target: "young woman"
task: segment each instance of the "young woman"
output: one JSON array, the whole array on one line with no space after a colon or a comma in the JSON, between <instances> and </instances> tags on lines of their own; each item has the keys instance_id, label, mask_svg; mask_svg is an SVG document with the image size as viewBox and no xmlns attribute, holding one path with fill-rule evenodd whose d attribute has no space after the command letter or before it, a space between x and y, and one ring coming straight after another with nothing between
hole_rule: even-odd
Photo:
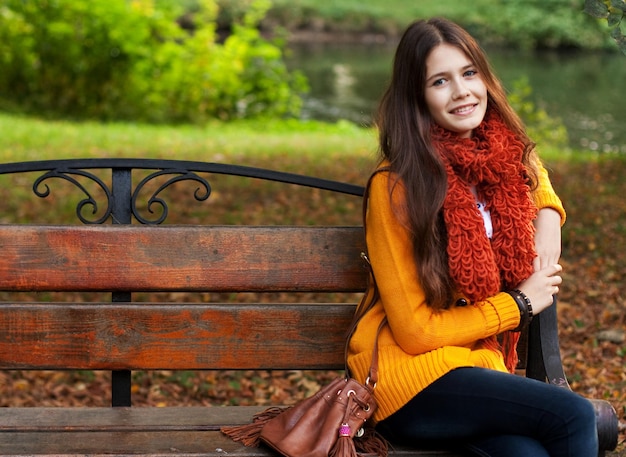
<instances>
[{"instance_id":1,"label":"young woman","mask_svg":"<svg viewBox=\"0 0 626 457\"><path fill-rule=\"evenodd\" d=\"M588 401L572 392L542 382L510 374L516 366L515 346L521 329L535 316L551 305L561 283L560 248L560 227L565 218L563 207L555 193L518 116L508 104L504 90L488 64L485 54L466 31L445 19L434 19L413 23L403 35L396 52L391 82L380 104L378 122L381 163L368 184L366 231L368 252L381 298L361 320L350 342L348 364L353 376L365 382L377 328L386 315L388 322L379 335L379 378L375 393L379 407L375 415L378 430L391 441L424 446L452 446L471 456L560 456L595 457L598 451L594 409Z\"/></svg>"}]
</instances>

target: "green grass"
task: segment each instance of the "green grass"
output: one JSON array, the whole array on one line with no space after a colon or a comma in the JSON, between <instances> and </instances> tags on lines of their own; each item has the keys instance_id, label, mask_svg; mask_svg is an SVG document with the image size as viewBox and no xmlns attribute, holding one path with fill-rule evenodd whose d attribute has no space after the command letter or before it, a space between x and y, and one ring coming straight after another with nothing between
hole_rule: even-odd
<instances>
[{"instance_id":1,"label":"green grass","mask_svg":"<svg viewBox=\"0 0 626 457\"><path fill-rule=\"evenodd\" d=\"M336 159L347 155L373 158L376 148L376 139L373 131L359 128L347 122L332 124L310 121L244 121L232 123L211 123L205 126L159 126L142 124L51 121L0 113L0 162L73 158L106 157L170 158L174 159L240 163L247 162L271 161L286 155L306 161L313 159L323 161Z\"/></svg>"}]
</instances>

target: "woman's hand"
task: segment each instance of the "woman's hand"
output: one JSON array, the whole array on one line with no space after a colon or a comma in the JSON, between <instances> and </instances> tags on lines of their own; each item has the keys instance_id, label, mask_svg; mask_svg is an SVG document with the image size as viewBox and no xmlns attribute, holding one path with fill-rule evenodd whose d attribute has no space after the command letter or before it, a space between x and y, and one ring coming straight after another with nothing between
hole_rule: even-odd
<instances>
[{"instance_id":1,"label":"woman's hand","mask_svg":"<svg viewBox=\"0 0 626 457\"><path fill-rule=\"evenodd\" d=\"M550 265L558 264L561 252L561 223L560 214L552 208L543 208L538 211L537 216L534 222L535 228L535 248L537 255L533 262L534 270L538 271Z\"/></svg>"},{"instance_id":2,"label":"woman's hand","mask_svg":"<svg viewBox=\"0 0 626 457\"><path fill-rule=\"evenodd\" d=\"M553 295L557 294L559 290L559 286L562 282L562 278L559 274L562 270L562 266L558 264L553 264L543 268L535 272L526 280L519 284L518 289L524 293L530 301L533 309L533 314L538 314L553 304Z\"/></svg>"}]
</instances>

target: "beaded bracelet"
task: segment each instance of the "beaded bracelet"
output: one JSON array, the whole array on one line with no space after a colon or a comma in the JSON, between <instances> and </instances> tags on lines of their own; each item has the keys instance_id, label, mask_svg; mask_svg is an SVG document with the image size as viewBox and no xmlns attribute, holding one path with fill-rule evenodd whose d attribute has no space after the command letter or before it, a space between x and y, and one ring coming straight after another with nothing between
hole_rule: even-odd
<instances>
[{"instance_id":1,"label":"beaded bracelet","mask_svg":"<svg viewBox=\"0 0 626 457\"><path fill-rule=\"evenodd\" d=\"M533 316L533 311L531 303L529 298L523 292L518 289L506 292L513 298L517 305L519 309L520 313L520 322L519 326L512 331L519 331L523 329L529 325L532 320Z\"/></svg>"},{"instance_id":2,"label":"beaded bracelet","mask_svg":"<svg viewBox=\"0 0 626 457\"><path fill-rule=\"evenodd\" d=\"M526 307L528 314L528 323L530 324L534 316L531 302L527 295L520 290L515 288L514 292L518 294L523 300L526 306Z\"/></svg>"}]
</instances>

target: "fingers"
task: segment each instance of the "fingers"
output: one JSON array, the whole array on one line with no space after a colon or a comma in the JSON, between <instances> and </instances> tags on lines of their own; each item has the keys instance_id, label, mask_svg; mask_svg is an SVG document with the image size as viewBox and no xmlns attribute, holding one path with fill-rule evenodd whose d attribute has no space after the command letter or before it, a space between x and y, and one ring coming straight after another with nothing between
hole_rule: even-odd
<instances>
[{"instance_id":1,"label":"fingers","mask_svg":"<svg viewBox=\"0 0 626 457\"><path fill-rule=\"evenodd\" d=\"M561 275L558 273L561 273L563 269L561 265L559 264L555 264L551 266L553 268L554 272L550 277L552 280L555 286L557 286L561 284L563 280Z\"/></svg>"},{"instance_id":2,"label":"fingers","mask_svg":"<svg viewBox=\"0 0 626 457\"><path fill-rule=\"evenodd\" d=\"M556 280L558 278L562 280L559 274L560 273L562 272L563 268L560 264L551 264L549 265L544 267L539 270L539 272L543 273L546 277L553 278Z\"/></svg>"},{"instance_id":3,"label":"fingers","mask_svg":"<svg viewBox=\"0 0 626 457\"><path fill-rule=\"evenodd\" d=\"M549 283L553 288L552 296L558 294L560 289L559 287L562 283L563 279L559 274L562 270L562 266L558 264L554 264L546 268L546 272Z\"/></svg>"},{"instance_id":4,"label":"fingers","mask_svg":"<svg viewBox=\"0 0 626 457\"><path fill-rule=\"evenodd\" d=\"M561 272L563 269L561 265L557 263L550 265L554 270L554 272L555 274Z\"/></svg>"},{"instance_id":5,"label":"fingers","mask_svg":"<svg viewBox=\"0 0 626 457\"><path fill-rule=\"evenodd\" d=\"M563 280L560 274L563 269L560 264L551 264L534 273L525 281L520 284L518 288L524 292L529 298L535 309L537 314L553 303L553 296L558 294Z\"/></svg>"}]
</instances>

